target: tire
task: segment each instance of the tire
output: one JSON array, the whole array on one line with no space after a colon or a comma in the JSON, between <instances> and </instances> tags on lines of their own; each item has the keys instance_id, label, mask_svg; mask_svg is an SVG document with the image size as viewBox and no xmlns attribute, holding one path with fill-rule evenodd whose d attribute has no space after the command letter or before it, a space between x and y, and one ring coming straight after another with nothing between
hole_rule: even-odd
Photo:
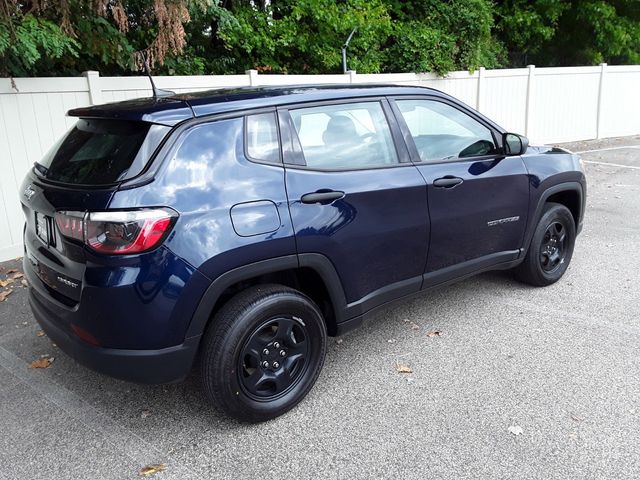
<instances>
[{"instance_id":1,"label":"tire","mask_svg":"<svg viewBox=\"0 0 640 480\"><path fill-rule=\"evenodd\" d=\"M231 298L213 318L205 334L201 351L201 376L206 396L215 406L228 415L245 422L257 422L269 420L285 413L298 404L315 384L324 363L327 341L326 326L322 315L316 305L302 293L282 285L261 285L244 290Z\"/></svg>"},{"instance_id":2,"label":"tire","mask_svg":"<svg viewBox=\"0 0 640 480\"><path fill-rule=\"evenodd\" d=\"M536 286L545 286L553 284L562 277L567 269L572 257L576 236L575 222L571 213L564 205L553 203L547 203L533 235L532 240L524 260L515 270L515 275L518 280Z\"/></svg>"}]
</instances>

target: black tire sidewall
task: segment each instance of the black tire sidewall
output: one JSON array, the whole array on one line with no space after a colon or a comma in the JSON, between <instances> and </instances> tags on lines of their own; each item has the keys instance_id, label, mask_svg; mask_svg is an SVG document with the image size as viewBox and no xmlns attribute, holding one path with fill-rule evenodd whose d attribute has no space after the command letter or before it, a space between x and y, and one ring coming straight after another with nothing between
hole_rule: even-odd
<instances>
[{"instance_id":1,"label":"black tire sidewall","mask_svg":"<svg viewBox=\"0 0 640 480\"><path fill-rule=\"evenodd\" d=\"M539 284L550 284L555 282L561 278L567 270L573 254L576 236L576 231L575 222L571 213L564 205L554 204L549 204L541 218L537 226L529 249L528 256L529 267L534 271L539 280ZM565 254L562 263L559 268L551 272L547 272L543 269L539 259L539 253L546 230L552 223L557 221L561 222L566 231L567 238L565 245Z\"/></svg>"},{"instance_id":2,"label":"black tire sidewall","mask_svg":"<svg viewBox=\"0 0 640 480\"><path fill-rule=\"evenodd\" d=\"M246 300L246 306L223 333L216 335L216 341L206 346L205 362L216 362L215 367L207 369L211 374L203 381L212 383L209 387L216 390L216 403L222 403L223 410L239 419L251 421L268 420L284 413L299 403L314 385L323 365L326 351L326 329L323 317L315 305L304 294L288 289L252 302L249 296ZM248 336L264 321L278 316L291 317L298 317L304 322L307 336L310 342L310 353L301 377L293 387L282 395L272 400L258 400L246 393L240 382L238 371L241 360L241 353ZM215 331L217 325L212 326Z\"/></svg>"}]
</instances>

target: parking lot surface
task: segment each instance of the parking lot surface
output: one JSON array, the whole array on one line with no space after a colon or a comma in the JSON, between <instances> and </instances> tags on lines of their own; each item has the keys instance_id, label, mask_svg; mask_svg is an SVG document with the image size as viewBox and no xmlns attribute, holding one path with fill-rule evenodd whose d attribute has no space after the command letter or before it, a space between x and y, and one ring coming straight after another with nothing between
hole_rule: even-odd
<instances>
[{"instance_id":1,"label":"parking lot surface","mask_svg":"<svg viewBox=\"0 0 640 480\"><path fill-rule=\"evenodd\" d=\"M386 309L363 327L339 339L330 339L326 364L317 384L303 404L284 416L264 424L248 425L229 420L207 405L195 375L180 385L140 386L108 378L79 366L42 336L28 306L27 291L18 278L8 288L13 291L0 305L0 479L138 479L140 470L153 463L165 466L153 479L241 479L502 478L587 479L640 478L640 140L640 136L580 143L568 147L583 152L589 185L585 227L577 242L572 264L562 281L541 290L517 283L505 272L487 273ZM54 359L47 369L28 368L45 354ZM20 262L1 263L0 281ZM408 365L413 373L397 373L397 365Z\"/></svg>"}]
</instances>

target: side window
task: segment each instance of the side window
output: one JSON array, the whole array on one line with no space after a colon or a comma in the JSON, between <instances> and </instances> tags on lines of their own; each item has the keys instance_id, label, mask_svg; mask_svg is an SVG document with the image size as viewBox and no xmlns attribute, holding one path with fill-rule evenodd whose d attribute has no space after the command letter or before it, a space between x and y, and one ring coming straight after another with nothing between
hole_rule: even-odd
<instances>
[{"instance_id":1,"label":"side window","mask_svg":"<svg viewBox=\"0 0 640 480\"><path fill-rule=\"evenodd\" d=\"M246 149L248 157L255 160L276 163L280 162L280 153L276 120L275 113L265 113L245 116L246 140Z\"/></svg>"},{"instance_id":2,"label":"side window","mask_svg":"<svg viewBox=\"0 0 640 480\"><path fill-rule=\"evenodd\" d=\"M396 103L408 127L422 161L434 162L486 155L497 153L492 133L489 129L468 115L453 107L441 102L429 100L397 100Z\"/></svg>"},{"instance_id":3,"label":"side window","mask_svg":"<svg viewBox=\"0 0 640 480\"><path fill-rule=\"evenodd\" d=\"M373 168L393 165L398 163L398 158L387 121L381 104L376 102L353 103L294 109L289 112L299 139L306 163L309 168L336 170Z\"/></svg>"}]
</instances>

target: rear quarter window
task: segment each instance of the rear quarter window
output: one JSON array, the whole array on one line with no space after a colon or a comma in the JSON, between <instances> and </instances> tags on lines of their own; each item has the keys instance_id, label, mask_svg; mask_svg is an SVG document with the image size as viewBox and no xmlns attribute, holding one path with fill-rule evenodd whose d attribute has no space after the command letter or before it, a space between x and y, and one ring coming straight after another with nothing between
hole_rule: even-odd
<instances>
[{"instance_id":1,"label":"rear quarter window","mask_svg":"<svg viewBox=\"0 0 640 480\"><path fill-rule=\"evenodd\" d=\"M54 146L36 166L37 171L48 180L70 184L99 185L111 184L131 178L141 173L156 148L170 129L170 127L139 122L99 119L80 119L72 129Z\"/></svg>"}]
</instances>

